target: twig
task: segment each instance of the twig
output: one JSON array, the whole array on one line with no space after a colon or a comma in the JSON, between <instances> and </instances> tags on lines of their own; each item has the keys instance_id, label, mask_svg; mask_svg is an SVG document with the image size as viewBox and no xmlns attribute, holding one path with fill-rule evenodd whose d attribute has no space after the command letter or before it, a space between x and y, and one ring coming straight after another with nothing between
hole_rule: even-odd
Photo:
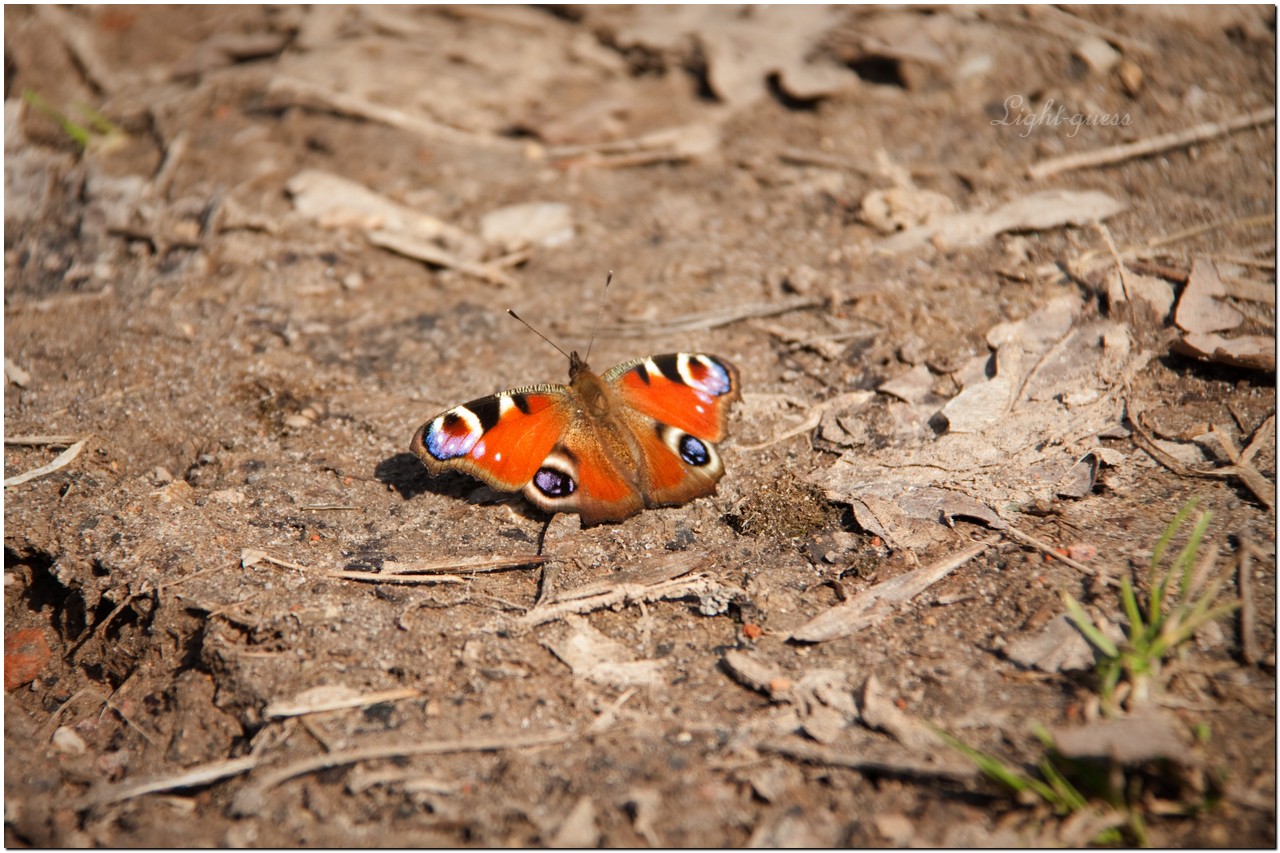
<instances>
[{"instance_id":1,"label":"twig","mask_svg":"<svg viewBox=\"0 0 1280 853\"><path fill-rule=\"evenodd\" d=\"M279 719L310 714L368 706L418 697L422 695L421 691L410 688L398 688L358 695L335 696L314 701L280 701L270 703L264 711L264 716L269 719Z\"/></svg>"},{"instance_id":2,"label":"twig","mask_svg":"<svg viewBox=\"0 0 1280 853\"><path fill-rule=\"evenodd\" d=\"M35 435L5 436L4 445L9 446L13 445L26 446L69 446L79 440L79 436L71 435Z\"/></svg>"},{"instance_id":3,"label":"twig","mask_svg":"<svg viewBox=\"0 0 1280 853\"><path fill-rule=\"evenodd\" d=\"M790 633L789 639L805 642L822 642L846 637L885 616L887 605L907 602L957 569L981 554L1000 539L1000 534L995 534L929 566L925 566L859 592L843 603L829 609Z\"/></svg>"},{"instance_id":4,"label":"twig","mask_svg":"<svg viewBox=\"0 0 1280 853\"><path fill-rule=\"evenodd\" d=\"M1028 545L1049 556L1053 559L1090 576L1099 576L1098 571L1065 555L1051 545L1040 540L1011 526L1001 532L1009 537L1023 544Z\"/></svg>"},{"instance_id":5,"label":"twig","mask_svg":"<svg viewBox=\"0 0 1280 853\"><path fill-rule=\"evenodd\" d=\"M798 760L854 769L860 772L878 773L897 776L953 779L962 781L972 778L977 771L972 764L933 762L924 761L908 755L872 755L868 751L844 752L818 744L797 741L766 741L755 744L756 749L781 755Z\"/></svg>"},{"instance_id":6,"label":"twig","mask_svg":"<svg viewBox=\"0 0 1280 853\"><path fill-rule=\"evenodd\" d=\"M1208 470L1194 468L1185 464L1171 455L1158 445L1142 424L1139 414L1130 407L1134 441L1158 462L1180 476L1222 480L1237 479L1269 510L1274 510L1276 505L1276 486L1268 481L1251 463L1245 463L1243 453L1241 463ZM1266 435L1256 434L1250 446L1266 438Z\"/></svg>"},{"instance_id":7,"label":"twig","mask_svg":"<svg viewBox=\"0 0 1280 853\"><path fill-rule=\"evenodd\" d=\"M184 130L176 135L166 148L163 162L155 174L147 188L147 194L155 198L167 199L176 171L186 152L188 145L188 132Z\"/></svg>"},{"instance_id":8,"label":"twig","mask_svg":"<svg viewBox=\"0 0 1280 853\"><path fill-rule=\"evenodd\" d=\"M96 806L118 802L161 791L202 786L226 778L250 771L262 763L260 758L252 756L209 763L192 768L178 774L148 781L123 784L88 793L76 806L77 812Z\"/></svg>"},{"instance_id":9,"label":"twig","mask_svg":"<svg viewBox=\"0 0 1280 853\"><path fill-rule=\"evenodd\" d=\"M379 572L313 568L277 558L256 549L242 549L241 554L242 568L252 568L264 563L329 578L375 583L408 584L463 583L467 580L457 572L490 572L545 563L550 558L539 555L484 556L447 559L438 561L401 564L387 561Z\"/></svg>"},{"instance_id":10,"label":"twig","mask_svg":"<svg viewBox=\"0 0 1280 853\"><path fill-rule=\"evenodd\" d=\"M704 330L727 325L749 318L773 316L823 305L826 300L822 298L798 297L788 300L735 306L704 312L684 315L681 319L667 322L654 322L647 320L624 320L616 326L607 326L600 329L601 334L638 335L662 335Z\"/></svg>"},{"instance_id":11,"label":"twig","mask_svg":"<svg viewBox=\"0 0 1280 853\"><path fill-rule=\"evenodd\" d=\"M1247 228L1272 224L1275 218L1273 214L1263 214L1256 216L1210 222L1194 226L1151 239L1141 244L1130 245L1121 250L1120 254L1127 262L1143 253L1180 242L1215 231L1230 228ZM1068 271L1077 278L1085 279L1095 270L1104 265L1112 262L1109 251L1097 249L1091 249L1068 263ZM1057 265L1049 265L1053 272L1057 272ZM1181 275L1179 279L1185 281L1187 275ZM1038 271L1046 269L1042 267Z\"/></svg>"},{"instance_id":12,"label":"twig","mask_svg":"<svg viewBox=\"0 0 1280 853\"><path fill-rule=\"evenodd\" d=\"M678 598L696 594L707 594L724 586L707 572L688 575L702 560L690 555L676 555L670 558L654 560L637 568L618 573L610 578L558 593L550 602L536 606L514 621L513 625L517 630L529 628L562 618L570 614L581 614L608 607L615 608L628 604Z\"/></svg>"},{"instance_id":13,"label":"twig","mask_svg":"<svg viewBox=\"0 0 1280 853\"><path fill-rule=\"evenodd\" d=\"M403 233L383 230L376 230L367 233L367 239L373 244L413 259L437 266L456 270L500 286L516 288L520 286L519 280L492 265L465 260L434 244Z\"/></svg>"},{"instance_id":14,"label":"twig","mask_svg":"<svg viewBox=\"0 0 1280 853\"><path fill-rule=\"evenodd\" d=\"M271 81L267 88L267 96L272 102L308 107L317 107L339 114L367 120L414 133L432 141L452 143L470 148L478 147L518 153L522 148L521 143L486 134L468 132L362 98L334 91L297 78L278 76Z\"/></svg>"},{"instance_id":15,"label":"twig","mask_svg":"<svg viewBox=\"0 0 1280 853\"><path fill-rule=\"evenodd\" d=\"M1274 108L1266 108L1246 114L1233 117L1223 121L1205 123L1183 130L1162 134L1139 141L1112 146L1106 148L1048 159L1028 167L1028 176L1036 181L1064 172L1084 168L1111 164L1201 142L1230 133L1275 120L1276 112Z\"/></svg>"},{"instance_id":16,"label":"twig","mask_svg":"<svg viewBox=\"0 0 1280 853\"><path fill-rule=\"evenodd\" d=\"M384 583L404 585L420 585L453 583L458 584L465 583L466 579L458 575L448 574L436 574L421 576L388 575L376 572L344 570L307 570L312 574L333 579L348 580L371 583Z\"/></svg>"},{"instance_id":17,"label":"twig","mask_svg":"<svg viewBox=\"0 0 1280 853\"><path fill-rule=\"evenodd\" d=\"M69 447L48 464L19 475L5 479L3 483L4 487L15 486L52 473L67 465L76 458L87 443L87 439L82 439Z\"/></svg>"},{"instance_id":18,"label":"twig","mask_svg":"<svg viewBox=\"0 0 1280 853\"><path fill-rule=\"evenodd\" d=\"M384 562L381 568L381 575L402 575L469 572L474 573L502 571L509 569L540 565L548 562L550 558L542 555L524 554L525 555L458 557L435 561L406 563Z\"/></svg>"},{"instance_id":19,"label":"twig","mask_svg":"<svg viewBox=\"0 0 1280 853\"><path fill-rule=\"evenodd\" d=\"M344 750L297 761L264 774L262 778L238 791L228 809L234 816L249 816L257 813L262 808L265 795L269 790L293 778L326 769L368 761L427 755L474 752L496 752L559 744L580 737L579 732L565 731L526 735L503 735L494 737L420 743L400 743Z\"/></svg>"}]
</instances>

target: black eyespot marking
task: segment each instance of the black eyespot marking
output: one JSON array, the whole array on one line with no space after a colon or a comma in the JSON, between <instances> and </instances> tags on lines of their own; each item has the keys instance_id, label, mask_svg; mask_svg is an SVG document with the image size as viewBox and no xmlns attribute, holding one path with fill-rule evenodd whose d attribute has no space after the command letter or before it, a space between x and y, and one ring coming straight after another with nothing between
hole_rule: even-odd
<instances>
[{"instance_id":1,"label":"black eyespot marking","mask_svg":"<svg viewBox=\"0 0 1280 853\"><path fill-rule=\"evenodd\" d=\"M679 455L687 464L699 467L707 465L711 462L711 456L707 447L703 442L691 435L686 434L679 440Z\"/></svg>"},{"instance_id":2,"label":"black eyespot marking","mask_svg":"<svg viewBox=\"0 0 1280 853\"><path fill-rule=\"evenodd\" d=\"M678 355L674 354L667 354L653 357L652 360L666 379L681 384L687 384L679 370Z\"/></svg>"},{"instance_id":3,"label":"black eyespot marking","mask_svg":"<svg viewBox=\"0 0 1280 853\"><path fill-rule=\"evenodd\" d=\"M641 363L632 368L631 372L636 374L639 379L647 385L651 384L650 378L644 364Z\"/></svg>"},{"instance_id":4,"label":"black eyespot marking","mask_svg":"<svg viewBox=\"0 0 1280 853\"><path fill-rule=\"evenodd\" d=\"M516 394L509 396L513 403L520 412L526 415L530 414L531 411L527 397L523 394Z\"/></svg>"},{"instance_id":5,"label":"black eyespot marking","mask_svg":"<svg viewBox=\"0 0 1280 853\"><path fill-rule=\"evenodd\" d=\"M476 417L480 424L482 431L487 431L497 424L500 419L500 405L498 396L492 396L469 402L466 406Z\"/></svg>"},{"instance_id":6,"label":"black eyespot marking","mask_svg":"<svg viewBox=\"0 0 1280 853\"><path fill-rule=\"evenodd\" d=\"M533 479L533 483L539 492L550 498L563 498L573 493L576 489L576 483L570 476L559 470L548 467L543 467L538 470Z\"/></svg>"}]
</instances>

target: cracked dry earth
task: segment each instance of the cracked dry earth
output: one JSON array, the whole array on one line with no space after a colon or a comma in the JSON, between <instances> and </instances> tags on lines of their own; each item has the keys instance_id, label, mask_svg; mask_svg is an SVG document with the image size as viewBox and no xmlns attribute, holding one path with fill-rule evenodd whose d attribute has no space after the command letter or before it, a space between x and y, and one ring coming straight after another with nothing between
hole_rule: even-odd
<instances>
[{"instance_id":1,"label":"cracked dry earth","mask_svg":"<svg viewBox=\"0 0 1280 853\"><path fill-rule=\"evenodd\" d=\"M5 843L10 846L741 846L1068 844L1113 840L1175 846L1275 846L1275 23L1274 8L28 7L5 6L5 478L5 497ZM459 473L430 477L408 446L417 427L448 407L510 387L565 380L565 359L505 315L510 306L566 349L586 349L608 270L615 274L591 357L597 370L650 353L710 352L737 365L744 390L719 449L728 470L715 495L587 529L567 514L552 519ZM1241 602L1171 653L1147 695L1104 708L1092 650L1065 614L1064 592L1121 632L1120 579L1149 591L1147 564L1162 530L1190 498L1212 513L1200 554L1216 553L1214 602ZM1100 801L1069 815L987 780L932 725L1034 777L1045 753L1036 727L1052 731L1060 751L1124 783L1118 802L1146 831Z\"/></svg>"}]
</instances>

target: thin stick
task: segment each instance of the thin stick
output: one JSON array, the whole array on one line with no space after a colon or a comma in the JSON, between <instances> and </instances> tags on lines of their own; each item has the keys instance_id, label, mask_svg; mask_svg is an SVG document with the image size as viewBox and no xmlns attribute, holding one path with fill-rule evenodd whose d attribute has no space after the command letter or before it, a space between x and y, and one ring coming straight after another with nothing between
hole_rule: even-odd
<instances>
[{"instance_id":1,"label":"thin stick","mask_svg":"<svg viewBox=\"0 0 1280 853\"><path fill-rule=\"evenodd\" d=\"M52 461L45 465L27 472L4 480L3 487L15 486L46 475L52 473L65 466L75 459L87 443L87 439L82 439L64 451Z\"/></svg>"},{"instance_id":2,"label":"thin stick","mask_svg":"<svg viewBox=\"0 0 1280 853\"><path fill-rule=\"evenodd\" d=\"M800 297L795 299L745 305L686 315L681 320L663 323L652 323L646 320L624 320L621 325L605 328L608 332L627 335L651 335L672 334L709 329L756 317L769 317L800 310L822 306L826 299L813 297Z\"/></svg>"},{"instance_id":3,"label":"thin stick","mask_svg":"<svg viewBox=\"0 0 1280 853\"><path fill-rule=\"evenodd\" d=\"M538 555L484 556L465 557L403 564L392 562L385 562L381 572L357 572L338 570L317 569L280 559L255 549L242 549L241 554L241 565L245 568L251 568L263 563L298 571L331 575L363 580L396 582L395 578L401 578L401 582L413 582L406 576L417 575L451 575L462 572L489 572L540 564L547 562L548 557Z\"/></svg>"},{"instance_id":4,"label":"thin stick","mask_svg":"<svg viewBox=\"0 0 1280 853\"><path fill-rule=\"evenodd\" d=\"M13 445L26 446L69 446L78 440L79 436L69 435L21 435L4 438L4 445L9 446Z\"/></svg>"},{"instance_id":5,"label":"thin stick","mask_svg":"<svg viewBox=\"0 0 1280 853\"><path fill-rule=\"evenodd\" d=\"M78 803L77 810L84 810L96 806L118 802L161 791L202 786L232 776L250 771L262 763L260 758L251 756L243 758L225 760L197 766L178 774L148 781L124 784L106 788L95 793L91 792Z\"/></svg>"},{"instance_id":6,"label":"thin stick","mask_svg":"<svg viewBox=\"0 0 1280 853\"><path fill-rule=\"evenodd\" d=\"M423 576L411 576L389 575L373 572L341 570L311 572L320 576L334 579L347 580L370 583L384 583L404 585L419 585L453 583L465 583L466 579L460 576L451 574L435 574Z\"/></svg>"},{"instance_id":7,"label":"thin stick","mask_svg":"<svg viewBox=\"0 0 1280 853\"><path fill-rule=\"evenodd\" d=\"M803 761L853 769L863 772L900 776L964 780L971 779L977 772L973 764L941 760L934 762L912 756L896 754L877 757L864 750L855 752L837 750L823 745L804 742L797 739L790 741L767 741L754 744L756 749Z\"/></svg>"},{"instance_id":8,"label":"thin stick","mask_svg":"<svg viewBox=\"0 0 1280 853\"><path fill-rule=\"evenodd\" d=\"M812 643L828 641L849 636L867 625L872 624L887 615L883 605L905 603L984 552L999 540L999 534L995 534L931 565L922 567L869 588L851 597L845 602L823 612L791 633L788 639Z\"/></svg>"},{"instance_id":9,"label":"thin stick","mask_svg":"<svg viewBox=\"0 0 1280 853\"><path fill-rule=\"evenodd\" d=\"M267 85L268 99L306 108L319 108L341 115L345 115L378 123L416 134L434 142L444 142L473 148L478 147L513 152L520 150L520 143L490 134L473 133L436 122L420 115L412 114L359 97L331 90L298 78L278 76Z\"/></svg>"},{"instance_id":10,"label":"thin stick","mask_svg":"<svg viewBox=\"0 0 1280 853\"><path fill-rule=\"evenodd\" d=\"M229 807L230 813L237 816L249 816L255 814L262 808L265 795L269 790L293 778L326 769L368 761L426 755L474 752L498 752L506 750L531 748L567 742L580 736L576 731L564 731L527 735L504 735L494 737L410 744L400 743L340 751L297 761L263 775L261 779L237 792Z\"/></svg>"},{"instance_id":11,"label":"thin stick","mask_svg":"<svg viewBox=\"0 0 1280 853\"><path fill-rule=\"evenodd\" d=\"M366 234L366 238L373 244L405 256L437 266L453 269L500 286L516 288L520 286L519 280L488 264L473 262L457 256L426 240L400 232L385 230L375 230Z\"/></svg>"},{"instance_id":12,"label":"thin stick","mask_svg":"<svg viewBox=\"0 0 1280 853\"><path fill-rule=\"evenodd\" d=\"M1125 160L1145 156L1174 148L1183 147L1275 120L1276 112L1274 108L1266 108L1218 122L1208 122L1184 130L1167 133L1130 143L1044 160L1028 168L1029 178L1039 180L1064 172L1083 168L1113 164Z\"/></svg>"},{"instance_id":13,"label":"thin stick","mask_svg":"<svg viewBox=\"0 0 1280 853\"><path fill-rule=\"evenodd\" d=\"M856 401L866 393L860 391L841 394L812 406L801 423L763 442L752 445L740 446L741 450L749 452L759 451L772 445L805 433L817 427L821 422L823 416L830 410Z\"/></svg>"},{"instance_id":14,"label":"thin stick","mask_svg":"<svg viewBox=\"0 0 1280 853\"><path fill-rule=\"evenodd\" d=\"M421 696L421 691L411 688L397 688L359 695L334 697L311 702L281 701L269 703L263 714L270 719L279 719L338 710L362 707L414 698Z\"/></svg>"},{"instance_id":15,"label":"thin stick","mask_svg":"<svg viewBox=\"0 0 1280 853\"><path fill-rule=\"evenodd\" d=\"M1051 545L1040 540L1013 527L1009 527L1001 532L1019 542L1030 546L1053 559L1090 576L1097 576L1100 572L1061 553Z\"/></svg>"}]
</instances>

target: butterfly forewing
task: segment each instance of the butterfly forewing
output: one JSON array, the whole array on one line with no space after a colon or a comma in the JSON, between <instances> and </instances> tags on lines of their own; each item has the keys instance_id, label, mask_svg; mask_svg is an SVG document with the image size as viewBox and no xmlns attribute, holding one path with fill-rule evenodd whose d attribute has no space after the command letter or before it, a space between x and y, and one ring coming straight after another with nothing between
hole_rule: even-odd
<instances>
[{"instance_id":1,"label":"butterfly forewing","mask_svg":"<svg viewBox=\"0 0 1280 853\"><path fill-rule=\"evenodd\" d=\"M740 397L738 372L731 363L711 355L678 353L653 356L625 363L607 371L603 379L612 386L623 404L646 414L658 421L710 441L719 441L724 437L729 404Z\"/></svg>"}]
</instances>

